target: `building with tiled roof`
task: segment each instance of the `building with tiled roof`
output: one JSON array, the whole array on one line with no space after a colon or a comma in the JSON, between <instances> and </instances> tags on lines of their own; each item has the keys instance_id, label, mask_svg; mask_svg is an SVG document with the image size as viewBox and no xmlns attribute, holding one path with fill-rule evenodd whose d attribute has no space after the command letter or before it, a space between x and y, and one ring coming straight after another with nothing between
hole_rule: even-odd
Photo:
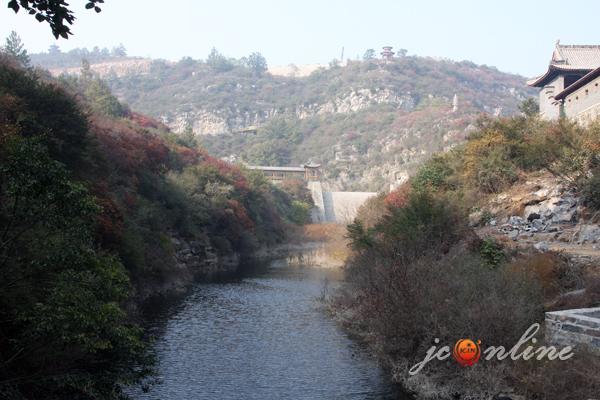
<instances>
[{"instance_id":1,"label":"building with tiled roof","mask_svg":"<svg viewBox=\"0 0 600 400\"><path fill-rule=\"evenodd\" d=\"M592 105L600 104L600 93L597 103L593 103L597 100L589 97L591 88L587 88L587 101L576 106L574 100L564 97L572 94L566 90L576 84L580 87L585 81L580 81L589 74L600 67L600 46L594 45L562 45L557 41L547 72L542 76L529 80L527 85L540 88L540 114L543 118L552 119L563 117L576 117ZM571 105L565 106L565 100Z\"/></svg>"}]
</instances>

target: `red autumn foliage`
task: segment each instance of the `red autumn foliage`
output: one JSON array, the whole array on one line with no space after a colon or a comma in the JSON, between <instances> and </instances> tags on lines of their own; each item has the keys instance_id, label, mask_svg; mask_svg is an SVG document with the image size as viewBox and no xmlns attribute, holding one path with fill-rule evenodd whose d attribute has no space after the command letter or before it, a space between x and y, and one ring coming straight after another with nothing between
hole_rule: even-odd
<instances>
[{"instance_id":1,"label":"red autumn foliage","mask_svg":"<svg viewBox=\"0 0 600 400\"><path fill-rule=\"evenodd\" d=\"M222 174L226 177L231 180L232 183L241 193L246 194L248 193L248 182L246 178L243 174L240 169L233 165L227 163L221 160L218 160L211 156L207 156L201 164L203 166L208 165L213 166Z\"/></svg>"},{"instance_id":2,"label":"red autumn foliage","mask_svg":"<svg viewBox=\"0 0 600 400\"><path fill-rule=\"evenodd\" d=\"M166 125L152 118L142 114L133 111L127 116L132 120L136 122L140 126L146 128L151 128L158 129L161 125L165 130L166 132L170 132L170 128Z\"/></svg>"},{"instance_id":3,"label":"red autumn foliage","mask_svg":"<svg viewBox=\"0 0 600 400\"><path fill-rule=\"evenodd\" d=\"M410 185L405 184L394 191L388 194L385 199L385 205L388 212L393 209L397 209L405 207L407 203L407 196L411 189Z\"/></svg>"},{"instance_id":4,"label":"red autumn foliage","mask_svg":"<svg viewBox=\"0 0 600 400\"><path fill-rule=\"evenodd\" d=\"M168 149L163 139L144 131L138 131L104 117L93 115L90 119L90 132L95 134L101 143L103 154L117 175L122 176L133 175L138 179L145 169L157 173L161 172L168 163Z\"/></svg>"},{"instance_id":5,"label":"red autumn foliage","mask_svg":"<svg viewBox=\"0 0 600 400\"><path fill-rule=\"evenodd\" d=\"M245 207L240 203L235 200L230 200L230 206L234 212L234 214L237 219L245 230L253 232L255 231L255 227L254 223L247 215Z\"/></svg>"},{"instance_id":6,"label":"red autumn foliage","mask_svg":"<svg viewBox=\"0 0 600 400\"><path fill-rule=\"evenodd\" d=\"M102 207L102 212L94 216L97 228L95 232L95 241L106 249L113 250L115 249L114 243L122 236L124 219L123 209L114 199L111 194L105 181L101 180L97 180L94 186L89 192L96 197L96 203Z\"/></svg>"},{"instance_id":7,"label":"red autumn foliage","mask_svg":"<svg viewBox=\"0 0 600 400\"><path fill-rule=\"evenodd\" d=\"M192 149L185 147L175 145L171 147L171 162L174 169L180 170L190 165L198 165L204 160L210 157L205 149L201 148L196 148Z\"/></svg>"}]
</instances>

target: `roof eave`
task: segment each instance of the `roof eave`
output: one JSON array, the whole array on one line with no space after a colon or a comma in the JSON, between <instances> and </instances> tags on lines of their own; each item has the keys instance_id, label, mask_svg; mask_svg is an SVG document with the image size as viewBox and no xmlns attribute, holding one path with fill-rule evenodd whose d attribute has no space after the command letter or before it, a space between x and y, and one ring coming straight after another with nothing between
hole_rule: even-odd
<instances>
[{"instance_id":1,"label":"roof eave","mask_svg":"<svg viewBox=\"0 0 600 400\"><path fill-rule=\"evenodd\" d=\"M600 75L600 67L587 74L564 90L555 96L554 97L555 100L564 100L567 96L591 81Z\"/></svg>"}]
</instances>

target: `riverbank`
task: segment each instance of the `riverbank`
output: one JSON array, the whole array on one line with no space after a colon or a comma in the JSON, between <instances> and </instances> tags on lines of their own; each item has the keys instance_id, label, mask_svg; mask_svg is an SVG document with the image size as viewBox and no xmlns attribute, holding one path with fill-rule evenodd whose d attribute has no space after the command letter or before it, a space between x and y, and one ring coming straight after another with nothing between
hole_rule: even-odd
<instances>
[{"instance_id":1,"label":"riverbank","mask_svg":"<svg viewBox=\"0 0 600 400\"><path fill-rule=\"evenodd\" d=\"M259 248L247 253L232 253L224 256L219 254L207 238L202 239L184 236L180 232L173 230L167 232L173 248L170 272L162 280L136 282L136 290L135 303L140 303L153 296L163 296L173 292L183 291L191 284L199 279L219 272L235 270L243 260L269 260L281 258L286 260L295 265L302 265L321 268L340 268L348 255L347 241L344 237L346 233L345 226L334 224L313 224L295 228L294 232L286 242L273 245L264 245Z\"/></svg>"}]
</instances>

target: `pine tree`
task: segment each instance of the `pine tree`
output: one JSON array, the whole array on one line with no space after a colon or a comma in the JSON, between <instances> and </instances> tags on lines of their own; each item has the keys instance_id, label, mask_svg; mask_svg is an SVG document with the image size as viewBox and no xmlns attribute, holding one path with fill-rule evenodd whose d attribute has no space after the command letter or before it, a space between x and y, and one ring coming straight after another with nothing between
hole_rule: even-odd
<instances>
[{"instance_id":1,"label":"pine tree","mask_svg":"<svg viewBox=\"0 0 600 400\"><path fill-rule=\"evenodd\" d=\"M22 44L21 39L18 34L13 30L10 35L6 38L6 42L5 46L0 47L0 52L5 54L17 61L18 65L26 69L31 69L30 59L27 53L27 50L23 49L24 45Z\"/></svg>"}]
</instances>

